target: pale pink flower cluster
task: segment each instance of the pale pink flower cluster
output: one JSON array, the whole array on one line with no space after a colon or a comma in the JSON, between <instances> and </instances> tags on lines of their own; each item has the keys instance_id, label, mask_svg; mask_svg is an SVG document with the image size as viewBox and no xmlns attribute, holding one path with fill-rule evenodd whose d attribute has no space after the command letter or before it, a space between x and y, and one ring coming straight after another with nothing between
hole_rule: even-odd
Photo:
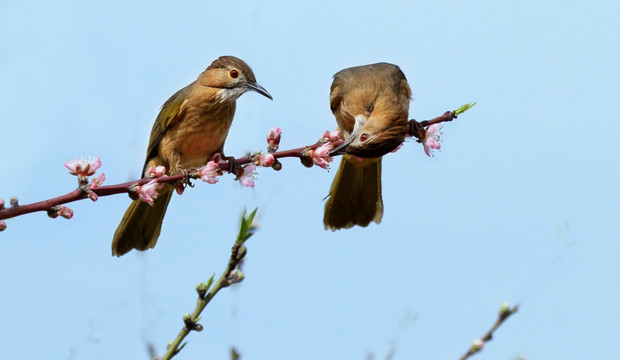
<instances>
[{"instance_id":1,"label":"pale pink flower cluster","mask_svg":"<svg viewBox=\"0 0 620 360\"><path fill-rule=\"evenodd\" d=\"M97 157L85 159L81 157L78 159L66 161L64 165L69 170L70 174L75 175L79 177L87 177L92 175L100 168L102 164L99 157Z\"/></svg>"},{"instance_id":2,"label":"pale pink flower cluster","mask_svg":"<svg viewBox=\"0 0 620 360\"><path fill-rule=\"evenodd\" d=\"M6 225L7 226L5 221L0 220L0 231L4 231L6 229Z\"/></svg>"},{"instance_id":3,"label":"pale pink flower cluster","mask_svg":"<svg viewBox=\"0 0 620 360\"><path fill-rule=\"evenodd\" d=\"M93 179L89 185L88 180L89 176L94 175L96 172L102 165L101 159L97 156L93 158L84 159L83 157L65 162L64 166L69 170L70 174L78 176L78 181L82 190L86 192L89 198L93 201L97 201L98 195L93 190L97 189L105 180L105 174L103 173ZM59 215L60 215L69 219L72 217L73 213L71 209L67 208L66 212L70 211L70 216L68 217L64 215L59 211Z\"/></svg>"},{"instance_id":4,"label":"pale pink flower cluster","mask_svg":"<svg viewBox=\"0 0 620 360\"><path fill-rule=\"evenodd\" d=\"M329 163L333 161L333 158L328 154L333 150L334 146L329 142L328 142L315 149L311 151L311 157L314 164L324 169L329 169Z\"/></svg>"},{"instance_id":5,"label":"pale pink flower cluster","mask_svg":"<svg viewBox=\"0 0 620 360\"><path fill-rule=\"evenodd\" d=\"M198 170L198 174L204 182L211 184L215 184L219 181L218 176L222 175L222 172L220 171L219 164L214 161L209 161L204 167Z\"/></svg>"},{"instance_id":6,"label":"pale pink flower cluster","mask_svg":"<svg viewBox=\"0 0 620 360\"><path fill-rule=\"evenodd\" d=\"M270 167L274 164L275 160L275 157L270 153L266 153L268 154L261 154L259 158L259 165L263 167Z\"/></svg>"},{"instance_id":7,"label":"pale pink flower cluster","mask_svg":"<svg viewBox=\"0 0 620 360\"><path fill-rule=\"evenodd\" d=\"M160 165L161 166L152 166L148 168L145 174L145 177L150 178L155 178L160 177L166 174L166 169L165 167Z\"/></svg>"},{"instance_id":8,"label":"pale pink flower cluster","mask_svg":"<svg viewBox=\"0 0 620 360\"><path fill-rule=\"evenodd\" d=\"M440 150L441 146L440 141L440 137L443 133L439 130L444 126L440 124L435 124L430 126L426 130L426 134L425 138L421 141L423 145L425 153L428 157L432 156L432 150Z\"/></svg>"},{"instance_id":9,"label":"pale pink flower cluster","mask_svg":"<svg viewBox=\"0 0 620 360\"><path fill-rule=\"evenodd\" d=\"M94 178L88 188L89 192L88 193L88 197L93 201L97 201L98 197L98 196L93 190L97 189L105 180L105 174L103 173L98 176Z\"/></svg>"},{"instance_id":10,"label":"pale pink flower cluster","mask_svg":"<svg viewBox=\"0 0 620 360\"><path fill-rule=\"evenodd\" d=\"M316 149L312 150L310 154L312 160L314 164L324 169L329 169L329 163L333 161L333 158L329 155L332 150L337 147L341 145L344 141L341 136L341 132L338 130L331 131L327 130L329 131L325 131L321 138L321 141L326 142L320 146Z\"/></svg>"},{"instance_id":11,"label":"pale pink flower cluster","mask_svg":"<svg viewBox=\"0 0 620 360\"><path fill-rule=\"evenodd\" d=\"M244 186L254 188L255 185L254 181L256 177L256 175L255 171L257 167L256 165L250 163L243 166L243 173L238 179L240 183Z\"/></svg>"},{"instance_id":12,"label":"pale pink flower cluster","mask_svg":"<svg viewBox=\"0 0 620 360\"><path fill-rule=\"evenodd\" d=\"M281 129L277 127L273 127L275 128L270 129L267 136L267 149L270 153L274 152L278 150L281 137Z\"/></svg>"},{"instance_id":13,"label":"pale pink flower cluster","mask_svg":"<svg viewBox=\"0 0 620 360\"><path fill-rule=\"evenodd\" d=\"M334 147L341 145L344 141L342 138L340 130L335 130L331 131L327 130L323 135L322 138L324 142L331 142Z\"/></svg>"},{"instance_id":14,"label":"pale pink flower cluster","mask_svg":"<svg viewBox=\"0 0 620 360\"><path fill-rule=\"evenodd\" d=\"M159 184L156 179L154 179L143 185L137 187L136 192L141 200L152 206L154 204L154 200L159 196L157 191L163 187L163 184Z\"/></svg>"}]
</instances>

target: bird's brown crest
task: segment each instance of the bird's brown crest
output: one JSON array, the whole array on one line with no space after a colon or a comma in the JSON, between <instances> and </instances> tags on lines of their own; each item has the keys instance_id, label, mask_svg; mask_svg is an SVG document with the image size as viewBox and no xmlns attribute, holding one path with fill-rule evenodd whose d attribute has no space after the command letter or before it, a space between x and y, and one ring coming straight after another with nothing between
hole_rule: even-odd
<instances>
[{"instance_id":1,"label":"bird's brown crest","mask_svg":"<svg viewBox=\"0 0 620 360\"><path fill-rule=\"evenodd\" d=\"M243 74L248 82L255 82L256 80L255 76L252 70L249 65L242 60L234 56L222 56L212 62L209 67L207 67L206 71L218 69L222 69L235 70Z\"/></svg>"}]
</instances>

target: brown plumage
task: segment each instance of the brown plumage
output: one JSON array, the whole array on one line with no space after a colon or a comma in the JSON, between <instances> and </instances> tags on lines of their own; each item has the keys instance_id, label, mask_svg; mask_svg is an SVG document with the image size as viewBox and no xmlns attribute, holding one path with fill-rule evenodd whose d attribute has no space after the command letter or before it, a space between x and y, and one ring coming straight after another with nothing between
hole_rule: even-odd
<instances>
[{"instance_id":1,"label":"brown plumage","mask_svg":"<svg viewBox=\"0 0 620 360\"><path fill-rule=\"evenodd\" d=\"M222 56L214 61L196 80L170 97L164 104L153 126L142 173L152 166L165 166L168 174L176 174L182 169L197 168L207 163L215 153L223 153L224 144L235 113L236 99L249 90L255 91L271 99L271 95L257 83L253 71L244 61L232 56ZM174 188L170 185L165 185L159 192L159 196L151 206L139 200L133 201L126 212L114 235L112 246L112 255L120 256L133 249L144 250L154 247L159 236L164 215Z\"/></svg>"},{"instance_id":2,"label":"brown plumage","mask_svg":"<svg viewBox=\"0 0 620 360\"><path fill-rule=\"evenodd\" d=\"M344 144L333 150L332 155L343 154L343 158L334 179L325 205L324 222L325 228L334 230L356 226L366 226L372 221L380 224L383 214L383 203L381 195L381 156L397 148L405 139L408 123L408 114L411 91L405 76L398 66L386 63L379 63L345 69L335 74L330 96L330 106L345 140Z\"/></svg>"}]
</instances>

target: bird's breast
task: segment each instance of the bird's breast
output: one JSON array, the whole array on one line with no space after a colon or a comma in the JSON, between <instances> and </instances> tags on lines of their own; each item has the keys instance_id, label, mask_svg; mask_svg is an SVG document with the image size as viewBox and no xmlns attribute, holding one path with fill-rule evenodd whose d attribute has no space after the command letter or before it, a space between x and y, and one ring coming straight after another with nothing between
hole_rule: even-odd
<instances>
[{"instance_id":1,"label":"bird's breast","mask_svg":"<svg viewBox=\"0 0 620 360\"><path fill-rule=\"evenodd\" d=\"M234 105L207 109L190 109L183 120L176 129L175 143L175 147L181 156L181 166L185 168L196 168L203 165L217 152L222 151L227 135L233 119L235 109Z\"/></svg>"}]
</instances>

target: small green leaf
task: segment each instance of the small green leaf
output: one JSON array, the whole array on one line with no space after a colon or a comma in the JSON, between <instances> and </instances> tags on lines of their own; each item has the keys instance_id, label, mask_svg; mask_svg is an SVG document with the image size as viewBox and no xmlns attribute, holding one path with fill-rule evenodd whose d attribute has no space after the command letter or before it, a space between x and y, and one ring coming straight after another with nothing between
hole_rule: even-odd
<instances>
[{"instance_id":1,"label":"small green leaf","mask_svg":"<svg viewBox=\"0 0 620 360\"><path fill-rule=\"evenodd\" d=\"M459 116L458 115L468 110L476 104L475 102L470 102L454 110L455 115Z\"/></svg>"},{"instance_id":2,"label":"small green leaf","mask_svg":"<svg viewBox=\"0 0 620 360\"><path fill-rule=\"evenodd\" d=\"M239 232L238 239L243 239L244 236L247 231L247 225L245 215L246 215L246 211L244 210L241 217L240 231Z\"/></svg>"},{"instance_id":3,"label":"small green leaf","mask_svg":"<svg viewBox=\"0 0 620 360\"><path fill-rule=\"evenodd\" d=\"M258 207L254 209L247 218L247 223L251 226L252 223L257 212L258 208Z\"/></svg>"},{"instance_id":4,"label":"small green leaf","mask_svg":"<svg viewBox=\"0 0 620 360\"><path fill-rule=\"evenodd\" d=\"M215 273L213 273L207 282L206 285L207 291L210 288L214 281L214 279Z\"/></svg>"},{"instance_id":5,"label":"small green leaf","mask_svg":"<svg viewBox=\"0 0 620 360\"><path fill-rule=\"evenodd\" d=\"M238 239L239 241L244 242L252 236L255 228L252 224L255 216L257 212L258 208L257 208L246 217L246 212L244 211L242 215L239 234Z\"/></svg>"}]
</instances>

